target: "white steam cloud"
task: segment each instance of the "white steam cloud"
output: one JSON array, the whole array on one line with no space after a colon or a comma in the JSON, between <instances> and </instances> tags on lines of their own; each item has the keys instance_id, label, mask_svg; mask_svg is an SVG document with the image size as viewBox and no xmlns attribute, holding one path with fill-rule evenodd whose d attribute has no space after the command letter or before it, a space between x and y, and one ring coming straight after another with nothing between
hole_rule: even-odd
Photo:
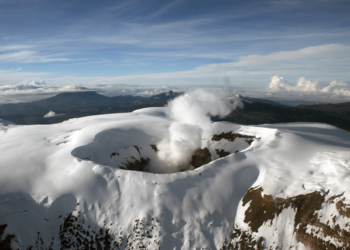
<instances>
[{"instance_id":1,"label":"white steam cloud","mask_svg":"<svg viewBox=\"0 0 350 250\"><path fill-rule=\"evenodd\" d=\"M238 98L232 98L230 99L222 93L214 93L202 89L198 89L185 94L175 99L169 103L170 112L170 116L173 120L169 128L169 137L161 141L157 146L159 150L158 155L161 165L165 166L169 172L174 172L181 170L194 169L189 163L194 152L197 149L205 146L205 140L214 133L210 116L219 116L221 117L227 115L240 104Z\"/></svg>"},{"instance_id":2,"label":"white steam cloud","mask_svg":"<svg viewBox=\"0 0 350 250\"><path fill-rule=\"evenodd\" d=\"M322 88L318 81L313 81L309 80L304 77L299 78L297 83L298 84L294 86L289 84L285 81L283 77L277 75L272 77L269 86L265 91L272 92L282 92L286 91L291 92L316 93L330 94L336 96L350 96L350 85L346 83L342 82L334 81L330 82L329 85Z\"/></svg>"}]
</instances>

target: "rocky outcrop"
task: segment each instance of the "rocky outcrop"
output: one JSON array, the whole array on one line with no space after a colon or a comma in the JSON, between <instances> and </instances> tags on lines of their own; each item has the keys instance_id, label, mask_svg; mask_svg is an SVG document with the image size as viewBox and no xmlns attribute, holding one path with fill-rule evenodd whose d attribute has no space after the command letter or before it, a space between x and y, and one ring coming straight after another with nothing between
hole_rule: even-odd
<instances>
[{"instance_id":1,"label":"rocky outcrop","mask_svg":"<svg viewBox=\"0 0 350 250\"><path fill-rule=\"evenodd\" d=\"M12 234L5 234L5 230L7 226L7 224L2 224L4 225L0 225L0 249L5 250L11 250L11 241L14 239L16 239L16 236Z\"/></svg>"},{"instance_id":2,"label":"rocky outcrop","mask_svg":"<svg viewBox=\"0 0 350 250\"><path fill-rule=\"evenodd\" d=\"M343 227L336 221L336 217L349 218L349 213L350 209L349 205L344 203L345 198L342 198L342 194L332 196L326 199L328 193L317 191L311 193L298 195L284 199L282 198L275 198L270 195L264 194L262 187L256 187L248 190L242 200L242 205L247 207L245 211L244 222L249 226L249 230L244 230L236 225L234 229L229 242L224 249L280 249L281 243L275 241L273 246L267 245L264 238L258 233L262 227L267 225L276 227L276 232L283 234L284 227L273 224L276 220L286 209L291 208L294 210L294 232L293 237L299 242L309 249L349 249L350 245L350 222ZM331 205L335 208L333 217L326 218L327 222L322 217L322 210L330 208ZM329 223L331 219L334 223Z\"/></svg>"},{"instance_id":3,"label":"rocky outcrop","mask_svg":"<svg viewBox=\"0 0 350 250\"><path fill-rule=\"evenodd\" d=\"M192 156L190 164L195 168L197 168L203 165L207 164L212 161L211 157L211 153L209 152L208 148L203 148L205 149L197 149Z\"/></svg>"},{"instance_id":4,"label":"rocky outcrop","mask_svg":"<svg viewBox=\"0 0 350 250\"><path fill-rule=\"evenodd\" d=\"M254 140L258 140L261 139L254 136L240 134L238 133L230 132L224 133L224 132L220 134L217 134L213 135L212 140L215 141L219 141L223 139L225 139L231 142L238 138L244 138L246 142L250 145Z\"/></svg>"}]
</instances>

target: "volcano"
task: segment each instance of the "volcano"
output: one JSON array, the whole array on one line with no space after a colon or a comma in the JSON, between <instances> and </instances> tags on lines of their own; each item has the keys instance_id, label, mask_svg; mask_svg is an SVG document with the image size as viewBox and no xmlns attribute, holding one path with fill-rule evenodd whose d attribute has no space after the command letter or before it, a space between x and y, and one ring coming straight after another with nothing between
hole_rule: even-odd
<instances>
[{"instance_id":1,"label":"volcano","mask_svg":"<svg viewBox=\"0 0 350 250\"><path fill-rule=\"evenodd\" d=\"M18 125L0 120L0 170L0 249L267 249L339 249L349 249L350 236L350 190L347 184L350 177L350 133L332 126L316 123L291 123L268 125L246 126L225 122L212 123L213 133L202 139L202 146L192 151L186 168L163 168L159 158L160 142L169 135L169 127L172 123L168 107L143 109L128 113L101 115L72 119L59 124L45 125Z\"/></svg>"}]
</instances>

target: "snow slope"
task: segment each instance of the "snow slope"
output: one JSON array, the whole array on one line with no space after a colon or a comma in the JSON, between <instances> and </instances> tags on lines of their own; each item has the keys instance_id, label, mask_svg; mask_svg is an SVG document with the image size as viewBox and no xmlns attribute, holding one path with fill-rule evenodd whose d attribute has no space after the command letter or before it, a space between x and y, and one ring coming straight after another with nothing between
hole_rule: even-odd
<instances>
[{"instance_id":1,"label":"snow slope","mask_svg":"<svg viewBox=\"0 0 350 250\"><path fill-rule=\"evenodd\" d=\"M245 195L251 187L263 189L262 196L285 199L299 195L307 195L315 191L321 192L325 199L341 194L333 203L323 203L322 208L316 211L324 224L330 219L334 229L338 225L345 230L350 231L336 206L342 200L343 207L349 202L350 188L346 184L350 175L350 134L330 125L305 123L251 126L244 126L228 123L214 123L213 128L216 135L229 132L256 137L249 143L243 138L214 140L208 136L202 143L202 147L207 147L211 154L211 162L193 170L171 173L174 169L167 171L159 167L158 154L152 145L156 145L169 135L169 127L172 121L168 115L167 108L147 108L130 113L102 115L74 119L58 124L21 126L0 120L0 224L3 229L1 241L10 241L13 249L65 249L196 249L215 249L228 248L242 244L241 235L236 234L237 239L231 237L234 228L250 235L252 239L264 239L265 246L300 249L305 249L305 244L298 239L294 223L297 209L291 205L284 207L281 212L262 223L258 230L254 231L251 221L247 221L247 212L252 200L243 205ZM126 170L121 168L126 161L139 160L143 157L150 159L148 172ZM308 233L323 239L320 230L313 231L313 225L306 225ZM231 154L220 158L216 150L223 150ZM344 244L330 237L329 241L341 248ZM332 221L335 212L339 216Z\"/></svg>"}]
</instances>

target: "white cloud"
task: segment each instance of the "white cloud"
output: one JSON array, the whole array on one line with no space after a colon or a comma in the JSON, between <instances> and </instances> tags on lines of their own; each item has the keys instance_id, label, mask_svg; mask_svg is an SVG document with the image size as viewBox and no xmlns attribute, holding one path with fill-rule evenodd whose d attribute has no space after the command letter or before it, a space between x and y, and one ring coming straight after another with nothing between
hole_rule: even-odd
<instances>
[{"instance_id":1,"label":"white cloud","mask_svg":"<svg viewBox=\"0 0 350 250\"><path fill-rule=\"evenodd\" d=\"M0 46L0 51L11 51L20 50L24 50L34 47L30 45L16 44L12 44L14 45L10 45Z\"/></svg>"},{"instance_id":2,"label":"white cloud","mask_svg":"<svg viewBox=\"0 0 350 250\"><path fill-rule=\"evenodd\" d=\"M293 51L285 51L264 55L252 55L241 57L237 62L208 64L197 67L191 70L174 72L119 76L111 77L100 77L84 78L85 81L91 81L142 84L160 84L164 83L169 84L221 83L225 83L225 78L229 77L233 85L240 83L254 82L262 84L266 78L275 74L293 77L303 75L307 77L320 78L317 80L330 81L335 79L341 80L350 78L350 46L335 44L315 46ZM299 88L315 88L312 83L301 82Z\"/></svg>"},{"instance_id":3,"label":"white cloud","mask_svg":"<svg viewBox=\"0 0 350 250\"><path fill-rule=\"evenodd\" d=\"M10 62L31 63L42 63L60 61L70 61L73 59L58 57L55 55L49 55L41 54L36 51L26 50L20 50L22 51L18 51L9 53L0 54L0 62L3 63Z\"/></svg>"},{"instance_id":4,"label":"white cloud","mask_svg":"<svg viewBox=\"0 0 350 250\"><path fill-rule=\"evenodd\" d=\"M283 77L279 77L278 75L272 77L269 86L266 90L268 91L275 92L286 90L286 91L305 92L317 92L319 84L318 81L314 81L308 80L303 77L299 78L299 79L296 86L290 85L286 83Z\"/></svg>"},{"instance_id":5,"label":"white cloud","mask_svg":"<svg viewBox=\"0 0 350 250\"><path fill-rule=\"evenodd\" d=\"M53 111L50 111L42 117L47 118L48 118L60 116L65 115L63 114L57 114Z\"/></svg>"},{"instance_id":6,"label":"white cloud","mask_svg":"<svg viewBox=\"0 0 350 250\"><path fill-rule=\"evenodd\" d=\"M334 95L341 96L349 96L350 98L350 86L346 88L337 88L332 91L333 96Z\"/></svg>"},{"instance_id":7,"label":"white cloud","mask_svg":"<svg viewBox=\"0 0 350 250\"><path fill-rule=\"evenodd\" d=\"M41 80L39 81L33 81L35 80L31 81L28 85L28 86L32 86L37 88L40 87L46 86L46 83L45 82Z\"/></svg>"},{"instance_id":8,"label":"white cloud","mask_svg":"<svg viewBox=\"0 0 350 250\"><path fill-rule=\"evenodd\" d=\"M303 77L300 77L298 81L296 86L288 86L287 84L286 89L289 91L309 92L313 92L318 91L319 82L318 81L314 81L308 80Z\"/></svg>"},{"instance_id":9,"label":"white cloud","mask_svg":"<svg viewBox=\"0 0 350 250\"><path fill-rule=\"evenodd\" d=\"M342 82L332 81L330 84L322 89L321 88L321 92L326 93L332 93L334 91L338 92L339 89L343 89L347 87L347 84L344 82Z\"/></svg>"},{"instance_id":10,"label":"white cloud","mask_svg":"<svg viewBox=\"0 0 350 250\"><path fill-rule=\"evenodd\" d=\"M49 111L48 113L44 115L44 118L48 118L56 116L56 113L52 111Z\"/></svg>"},{"instance_id":11,"label":"white cloud","mask_svg":"<svg viewBox=\"0 0 350 250\"><path fill-rule=\"evenodd\" d=\"M280 77L276 75L271 78L271 81L269 85L268 89L265 90L273 92L281 91L281 88L284 88L285 85L283 77Z\"/></svg>"},{"instance_id":12,"label":"white cloud","mask_svg":"<svg viewBox=\"0 0 350 250\"><path fill-rule=\"evenodd\" d=\"M62 76L52 73L30 72L0 71L0 84L12 84L21 82L25 79L37 79L44 78L52 84L57 85L122 84L145 85L159 85L163 84L172 85L188 85L219 84L224 85L227 80L234 86L238 86L243 84L247 87L265 88L263 86L271 75L282 75L285 77L294 78L297 76L303 76L307 79L313 79L320 82L337 80L340 81L350 79L350 46L338 44L330 44L326 45L314 46L292 51L284 51L263 55L251 55L240 57L237 62L208 64L197 67L191 70L170 72L133 75L105 76L95 76L87 77L70 75ZM312 82L302 82L295 88L309 91L318 87Z\"/></svg>"},{"instance_id":13,"label":"white cloud","mask_svg":"<svg viewBox=\"0 0 350 250\"><path fill-rule=\"evenodd\" d=\"M296 69L294 68L300 69L306 66L309 68L313 68L317 66L326 67L324 66L339 67L349 66L350 60L350 46L343 45L339 44L329 44L325 45L307 47L302 49L291 51L283 51L270 54L266 55L250 55L241 57L237 63L228 63L227 66L230 66L242 68L267 68L269 69L273 67L280 69Z\"/></svg>"},{"instance_id":14,"label":"white cloud","mask_svg":"<svg viewBox=\"0 0 350 250\"><path fill-rule=\"evenodd\" d=\"M350 96L350 87L347 83L343 82L332 81L326 86L321 89L319 81L314 81L308 80L304 77L299 78L298 82L295 86L289 84L285 81L283 77L279 77L278 75L274 75L271 79L269 86L265 91L272 92L281 92L285 91L292 92L306 93L315 94L330 94L336 96Z\"/></svg>"},{"instance_id":15,"label":"white cloud","mask_svg":"<svg viewBox=\"0 0 350 250\"><path fill-rule=\"evenodd\" d=\"M19 69L0 70L0 86L5 85L9 85L17 84L21 82L25 81L29 82L32 79L36 79L47 78L47 76L51 74L50 73L44 72L26 72L22 71L22 68L17 68ZM30 79L29 81L27 80Z\"/></svg>"},{"instance_id":16,"label":"white cloud","mask_svg":"<svg viewBox=\"0 0 350 250\"><path fill-rule=\"evenodd\" d=\"M47 85L43 80L35 81L34 80L26 84L5 85L1 86L0 87L0 93L3 94L10 94L31 93L43 93L60 92L81 91L89 90L85 87L78 86L74 85L62 86L55 86Z\"/></svg>"}]
</instances>

